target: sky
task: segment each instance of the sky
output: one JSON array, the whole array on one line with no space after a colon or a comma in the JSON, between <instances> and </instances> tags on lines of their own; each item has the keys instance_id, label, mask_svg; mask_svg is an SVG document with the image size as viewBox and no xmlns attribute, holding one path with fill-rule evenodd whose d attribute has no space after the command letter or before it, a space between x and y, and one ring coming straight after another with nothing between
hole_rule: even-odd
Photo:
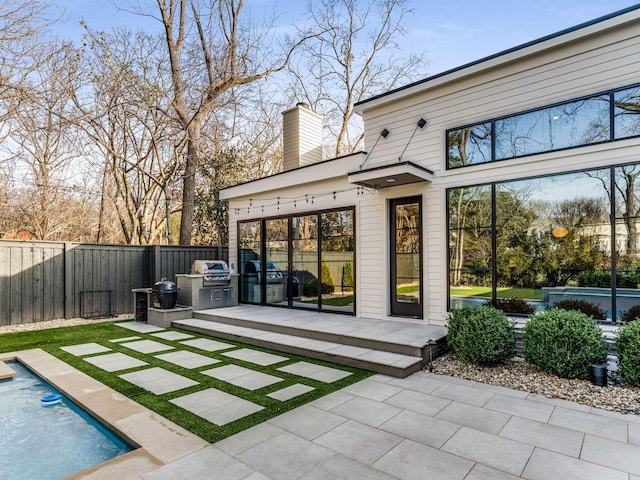
<instances>
[{"instance_id":1,"label":"sky","mask_svg":"<svg viewBox=\"0 0 640 480\"><path fill-rule=\"evenodd\" d=\"M516 46L636 4L637 0L450 0L408 0L409 7L414 11L405 24L408 33L398 40L403 51L417 53L424 52L428 63L425 69L426 76L434 75ZM91 28L108 30L113 26L123 25L133 29L139 27L153 31L160 31L158 23L150 19L131 14L116 7L139 4L154 6L156 0L52 0L55 10L67 20L54 30L59 37L78 40L83 32L78 22L83 18ZM306 0L245 0L245 6L256 19L265 14L275 18L275 26L281 30L293 29L292 24L303 19Z\"/></svg>"}]
</instances>

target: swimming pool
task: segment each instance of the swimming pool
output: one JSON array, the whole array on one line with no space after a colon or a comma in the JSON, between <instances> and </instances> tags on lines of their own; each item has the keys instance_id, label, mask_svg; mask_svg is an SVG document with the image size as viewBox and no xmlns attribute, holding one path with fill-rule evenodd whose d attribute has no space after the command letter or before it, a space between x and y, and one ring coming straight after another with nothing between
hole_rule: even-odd
<instances>
[{"instance_id":1,"label":"swimming pool","mask_svg":"<svg viewBox=\"0 0 640 480\"><path fill-rule=\"evenodd\" d=\"M61 403L51 406L42 406L42 398L57 391L18 362L7 363L18 374L13 379L0 382L0 450L3 460L0 470L0 477L4 480L49 480L55 480L116 457L132 450L130 446L103 427L95 420L63 396Z\"/></svg>"}]
</instances>

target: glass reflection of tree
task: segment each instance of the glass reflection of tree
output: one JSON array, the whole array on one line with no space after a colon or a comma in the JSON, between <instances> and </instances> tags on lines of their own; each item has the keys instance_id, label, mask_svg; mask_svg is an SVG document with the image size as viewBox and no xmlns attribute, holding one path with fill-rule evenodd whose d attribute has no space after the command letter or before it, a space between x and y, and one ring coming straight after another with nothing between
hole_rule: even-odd
<instances>
[{"instance_id":1,"label":"glass reflection of tree","mask_svg":"<svg viewBox=\"0 0 640 480\"><path fill-rule=\"evenodd\" d=\"M450 191L449 204L450 212L449 216L450 220L451 281L453 286L462 285L463 270L473 268L486 271L490 267L491 255L491 197L489 187L465 187L456 189Z\"/></svg>"},{"instance_id":2,"label":"glass reflection of tree","mask_svg":"<svg viewBox=\"0 0 640 480\"><path fill-rule=\"evenodd\" d=\"M491 151L491 123L481 124L450 131L448 133L448 159L450 167L456 167L480 163L488 162L492 160Z\"/></svg>"}]
</instances>

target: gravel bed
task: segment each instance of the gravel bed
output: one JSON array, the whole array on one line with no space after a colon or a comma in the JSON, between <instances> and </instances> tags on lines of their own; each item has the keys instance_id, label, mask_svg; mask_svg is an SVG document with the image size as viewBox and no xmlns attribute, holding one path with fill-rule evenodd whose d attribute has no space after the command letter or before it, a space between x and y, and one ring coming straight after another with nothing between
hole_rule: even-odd
<instances>
[{"instance_id":1,"label":"gravel bed","mask_svg":"<svg viewBox=\"0 0 640 480\"><path fill-rule=\"evenodd\" d=\"M108 322L122 320L127 320L132 318L132 314L126 314L117 316L104 318L84 319L85 318L64 319L60 319L42 322L20 324L5 326L0 326L0 334L7 333L28 331L41 330L55 328L88 324L103 322Z\"/></svg>"},{"instance_id":2,"label":"gravel bed","mask_svg":"<svg viewBox=\"0 0 640 480\"><path fill-rule=\"evenodd\" d=\"M459 361L452 353L448 353L433 361L433 372L438 374L447 375L542 395L547 397L567 400L597 408L627 414L640 415L640 388L627 385L620 383L616 377L609 371L608 387L594 386L589 380L565 379L546 373L527 363L521 358L515 357L505 364L492 367L481 367Z\"/></svg>"}]
</instances>

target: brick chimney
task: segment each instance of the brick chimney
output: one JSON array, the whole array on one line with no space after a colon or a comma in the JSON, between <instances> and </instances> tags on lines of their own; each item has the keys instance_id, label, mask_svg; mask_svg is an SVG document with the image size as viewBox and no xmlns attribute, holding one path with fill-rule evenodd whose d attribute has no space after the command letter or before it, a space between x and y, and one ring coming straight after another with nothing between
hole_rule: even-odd
<instances>
[{"instance_id":1,"label":"brick chimney","mask_svg":"<svg viewBox=\"0 0 640 480\"><path fill-rule=\"evenodd\" d=\"M323 117L311 110L308 104L304 103L298 103L295 107L283 112L283 170L285 171L319 162L322 160L322 127Z\"/></svg>"}]
</instances>

